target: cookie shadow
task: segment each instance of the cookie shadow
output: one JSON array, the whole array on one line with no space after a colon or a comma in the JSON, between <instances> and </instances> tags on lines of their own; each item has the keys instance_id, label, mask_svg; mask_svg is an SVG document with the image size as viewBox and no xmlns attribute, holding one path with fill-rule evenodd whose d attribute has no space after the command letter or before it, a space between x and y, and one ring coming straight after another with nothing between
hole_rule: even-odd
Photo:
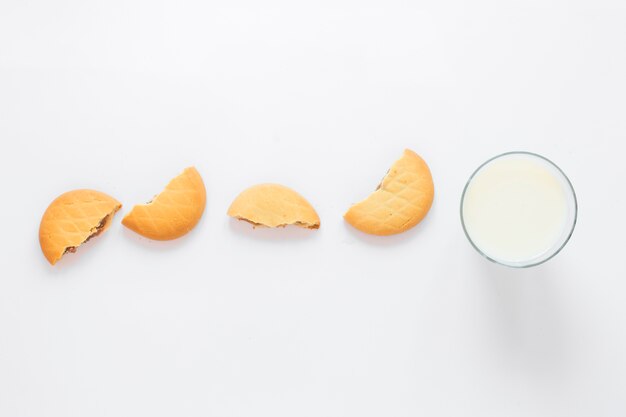
<instances>
[{"instance_id":1,"label":"cookie shadow","mask_svg":"<svg viewBox=\"0 0 626 417\"><path fill-rule=\"evenodd\" d=\"M238 235L249 239L260 240L271 242L298 241L303 241L315 239L320 232L319 230L314 230L292 225L277 228L261 227L256 227L245 221L229 218L229 229Z\"/></svg>"},{"instance_id":2,"label":"cookie shadow","mask_svg":"<svg viewBox=\"0 0 626 417\"><path fill-rule=\"evenodd\" d=\"M42 254L41 261L51 275L57 276L80 265L87 263L90 259L97 255L97 250L106 250L103 248L98 248L98 246L104 246L105 241L111 238L111 229L106 232L101 234L80 245L74 253L66 253L57 261L55 265L51 265Z\"/></svg>"},{"instance_id":3,"label":"cookie shadow","mask_svg":"<svg viewBox=\"0 0 626 417\"><path fill-rule=\"evenodd\" d=\"M197 227L192 230L187 234L176 239L164 241L154 240L144 237L125 227L123 227L121 233L124 237L126 239L130 241L135 245L152 251L161 252L170 252L176 249L183 247L187 241L192 240L198 232Z\"/></svg>"},{"instance_id":4,"label":"cookie shadow","mask_svg":"<svg viewBox=\"0 0 626 417\"><path fill-rule=\"evenodd\" d=\"M398 246L414 240L420 234L425 233L425 229L427 229L432 221L430 213L419 223L417 225L406 231L395 235L381 236L368 234L357 229L344 220L344 227L352 237L367 244L375 246L388 247Z\"/></svg>"}]
</instances>

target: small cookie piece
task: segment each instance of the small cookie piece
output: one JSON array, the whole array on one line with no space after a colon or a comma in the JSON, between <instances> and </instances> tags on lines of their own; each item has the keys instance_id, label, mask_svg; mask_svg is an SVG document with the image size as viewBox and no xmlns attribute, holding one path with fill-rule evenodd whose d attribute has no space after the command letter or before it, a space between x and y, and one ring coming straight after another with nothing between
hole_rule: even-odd
<instances>
[{"instance_id":1,"label":"small cookie piece","mask_svg":"<svg viewBox=\"0 0 626 417\"><path fill-rule=\"evenodd\" d=\"M108 195L98 191L85 189L80 189L67 192L59 196L48 206L41 220L39 231L39 239L42 252L50 264L54 265L64 254L69 252L74 253L81 244L102 233L109 227L113 216L122 206L120 202Z\"/></svg>"},{"instance_id":2,"label":"small cookie piece","mask_svg":"<svg viewBox=\"0 0 626 417\"><path fill-rule=\"evenodd\" d=\"M172 240L180 237L192 230L199 221L204 211L206 200L206 190L201 176L194 167L188 167L179 175L170 181L163 191L146 204L134 206L132 210L123 218L122 224L142 236L155 240Z\"/></svg>"},{"instance_id":3,"label":"small cookie piece","mask_svg":"<svg viewBox=\"0 0 626 417\"><path fill-rule=\"evenodd\" d=\"M295 191L285 186L277 184L260 184L251 187L240 193L232 203L227 212L229 216L246 221L256 226L263 226L272 228L293 225L305 228L316 229L320 228L320 220L315 210L308 201Z\"/></svg>"},{"instance_id":4,"label":"small cookie piece","mask_svg":"<svg viewBox=\"0 0 626 417\"><path fill-rule=\"evenodd\" d=\"M377 188L369 197L349 208L344 217L347 222L354 227L366 233L376 235L390 235L404 232L418 224L427 214L432 204L434 196L434 185L430 170L424 160L413 151L406 149L402 157L394 163Z\"/></svg>"}]
</instances>

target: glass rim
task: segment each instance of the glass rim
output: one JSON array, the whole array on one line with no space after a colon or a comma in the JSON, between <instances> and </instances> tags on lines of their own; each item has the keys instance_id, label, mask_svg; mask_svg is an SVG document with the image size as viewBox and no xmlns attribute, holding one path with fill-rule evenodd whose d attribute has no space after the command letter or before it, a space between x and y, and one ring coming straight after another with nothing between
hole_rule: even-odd
<instances>
[{"instance_id":1,"label":"glass rim","mask_svg":"<svg viewBox=\"0 0 626 417\"><path fill-rule=\"evenodd\" d=\"M569 178L559 166L549 159L539 154L527 151L508 151L489 158L475 169L468 179L465 185L461 196L460 205L460 219L465 236L472 246L481 256L494 263L508 267L522 269L536 266L544 263L556 256L566 245L569 241L573 233L577 223L578 211L578 200L573 186ZM574 205L573 216L573 220L570 229L565 238L558 248L552 252L549 256L536 262L532 262L525 264L516 265L498 260L491 257L484 252L474 243L467 230L465 223L463 212L463 207L466 193L469 186L476 175L483 167L495 160L510 155L528 155L543 160L556 169L563 177L571 193Z\"/></svg>"}]
</instances>

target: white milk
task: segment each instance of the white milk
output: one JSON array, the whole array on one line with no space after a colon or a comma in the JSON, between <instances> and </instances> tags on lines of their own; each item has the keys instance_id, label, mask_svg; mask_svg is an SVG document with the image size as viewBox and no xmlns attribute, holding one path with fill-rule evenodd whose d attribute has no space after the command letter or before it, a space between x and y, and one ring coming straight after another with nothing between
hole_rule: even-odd
<instances>
[{"instance_id":1,"label":"white milk","mask_svg":"<svg viewBox=\"0 0 626 417\"><path fill-rule=\"evenodd\" d=\"M470 181L465 192L462 204L462 215L465 229L470 239L477 248L491 259L512 266L525 266L535 263L536 260L547 259L566 242L575 222L571 212L572 201L575 209L575 198L571 186L565 176L550 162L533 154L519 153L511 153L493 159L478 170Z\"/></svg>"}]
</instances>

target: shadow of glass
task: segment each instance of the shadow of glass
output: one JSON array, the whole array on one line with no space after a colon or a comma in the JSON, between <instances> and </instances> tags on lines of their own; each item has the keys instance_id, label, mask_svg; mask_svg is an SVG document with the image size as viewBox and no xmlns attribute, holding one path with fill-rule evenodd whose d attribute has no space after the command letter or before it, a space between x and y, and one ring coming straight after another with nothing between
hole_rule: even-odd
<instances>
[{"instance_id":1,"label":"shadow of glass","mask_svg":"<svg viewBox=\"0 0 626 417\"><path fill-rule=\"evenodd\" d=\"M505 360L516 362L529 372L543 374L549 373L558 374L566 369L567 353L567 333L555 280L557 276L555 266L549 262L532 268L518 269L501 266L476 256L475 259L481 263L473 270L479 272L479 280L489 316L485 318L486 329L490 338L502 353Z\"/></svg>"}]
</instances>

